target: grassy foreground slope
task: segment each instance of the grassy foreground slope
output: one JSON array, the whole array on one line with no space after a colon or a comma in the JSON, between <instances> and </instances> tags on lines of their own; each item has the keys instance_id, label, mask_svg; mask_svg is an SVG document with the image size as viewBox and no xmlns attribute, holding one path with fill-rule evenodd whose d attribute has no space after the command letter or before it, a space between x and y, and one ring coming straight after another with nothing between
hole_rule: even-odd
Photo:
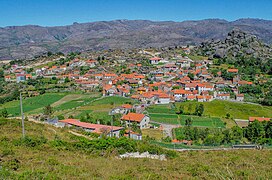
<instances>
[{"instance_id":1,"label":"grassy foreground slope","mask_svg":"<svg viewBox=\"0 0 272 180\"><path fill-rule=\"evenodd\" d=\"M145 159L119 159L114 156L114 151L96 151L99 153L90 153L87 148L83 151L84 146L79 146L72 148L68 148L67 143L72 143L78 141L78 137L68 133L67 129L61 129L46 125L38 124L34 124L30 122L26 122L26 131L29 137L39 139L39 141L29 141L24 144L20 143L21 132L20 121L16 120L6 120L0 119L0 163L1 167L0 172L0 179L178 179L194 177L194 178L209 179L272 179L271 165L272 155L272 150L264 150L260 151L256 150L216 151L203 152L197 151L179 153L178 157L164 161ZM87 143L92 143L86 139ZM106 144L100 144L101 147ZM57 137L58 141L54 141ZM90 145L90 149L94 148Z\"/></svg>"}]
</instances>

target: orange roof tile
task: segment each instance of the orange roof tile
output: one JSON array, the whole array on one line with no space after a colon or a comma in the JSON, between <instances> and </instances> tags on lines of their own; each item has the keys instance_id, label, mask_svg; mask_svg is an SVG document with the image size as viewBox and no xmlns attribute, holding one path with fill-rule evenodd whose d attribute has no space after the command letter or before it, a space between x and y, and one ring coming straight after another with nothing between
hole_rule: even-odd
<instances>
[{"instance_id":1,"label":"orange roof tile","mask_svg":"<svg viewBox=\"0 0 272 180\"><path fill-rule=\"evenodd\" d=\"M133 113L129 113L127 114L122 116L121 120L122 118L122 120L131 121L141 122L145 116L144 114Z\"/></svg>"},{"instance_id":2,"label":"orange roof tile","mask_svg":"<svg viewBox=\"0 0 272 180\"><path fill-rule=\"evenodd\" d=\"M251 122L255 120L262 122L263 121L270 121L272 118L256 117L249 117L249 121Z\"/></svg>"},{"instance_id":3,"label":"orange roof tile","mask_svg":"<svg viewBox=\"0 0 272 180\"><path fill-rule=\"evenodd\" d=\"M124 104L120 107L127 109L132 109L133 106L130 104Z\"/></svg>"}]
</instances>

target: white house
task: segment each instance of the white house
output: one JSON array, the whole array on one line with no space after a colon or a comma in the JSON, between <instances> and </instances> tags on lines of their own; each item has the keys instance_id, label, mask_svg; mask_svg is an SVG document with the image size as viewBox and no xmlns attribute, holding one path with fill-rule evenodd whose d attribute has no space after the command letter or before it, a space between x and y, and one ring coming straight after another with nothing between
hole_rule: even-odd
<instances>
[{"instance_id":1,"label":"white house","mask_svg":"<svg viewBox=\"0 0 272 180\"><path fill-rule=\"evenodd\" d=\"M143 114L135 113L129 113L127 114L122 116L121 120L125 121L125 122L127 126L130 125L130 127L132 123L137 123L137 125L138 125L140 129L147 128L149 124L150 120L150 119L147 115Z\"/></svg>"},{"instance_id":2,"label":"white house","mask_svg":"<svg viewBox=\"0 0 272 180\"><path fill-rule=\"evenodd\" d=\"M216 98L222 100L229 100L230 98L230 94L218 94Z\"/></svg>"},{"instance_id":3,"label":"white house","mask_svg":"<svg viewBox=\"0 0 272 180\"><path fill-rule=\"evenodd\" d=\"M161 60L161 58L155 57L153 58L148 59L150 60L150 64L158 64Z\"/></svg>"}]
</instances>

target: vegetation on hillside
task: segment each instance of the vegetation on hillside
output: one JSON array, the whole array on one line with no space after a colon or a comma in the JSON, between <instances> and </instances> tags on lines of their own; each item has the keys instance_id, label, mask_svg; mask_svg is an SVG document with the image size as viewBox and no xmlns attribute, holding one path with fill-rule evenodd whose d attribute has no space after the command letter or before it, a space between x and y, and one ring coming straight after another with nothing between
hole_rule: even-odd
<instances>
[{"instance_id":1,"label":"vegetation on hillside","mask_svg":"<svg viewBox=\"0 0 272 180\"><path fill-rule=\"evenodd\" d=\"M91 141L68 133L66 129L59 129L51 126L40 124L34 124L30 122L26 122L27 139L21 140L21 132L20 121L16 120L8 120L0 119L0 148L1 160L0 179L88 179L91 177L100 179L134 179L132 178L147 179L188 178L193 177L213 179L223 178L245 178L258 177L268 179L272 176L269 165L271 160L271 150L265 150L261 151L251 150L227 151L215 151L209 152L201 151L179 153L178 157L165 161L161 161L149 159L119 159L115 157L119 152L130 151L132 147L138 147L143 151L149 149L156 152L165 150L143 143L136 142L123 138L119 140L114 139L104 140L105 139ZM197 161L201 158L201 162Z\"/></svg>"},{"instance_id":2,"label":"vegetation on hillside","mask_svg":"<svg viewBox=\"0 0 272 180\"><path fill-rule=\"evenodd\" d=\"M175 135L178 140L193 140L194 144L203 145L201 144L207 145L211 145L216 146L224 144L238 144L251 142L252 143L272 145L272 120L263 122L255 121L249 124L249 126L242 129L241 127L235 126L230 129L206 128L200 128L192 127L191 124L186 124L185 127L175 129L174 132Z\"/></svg>"}]
</instances>

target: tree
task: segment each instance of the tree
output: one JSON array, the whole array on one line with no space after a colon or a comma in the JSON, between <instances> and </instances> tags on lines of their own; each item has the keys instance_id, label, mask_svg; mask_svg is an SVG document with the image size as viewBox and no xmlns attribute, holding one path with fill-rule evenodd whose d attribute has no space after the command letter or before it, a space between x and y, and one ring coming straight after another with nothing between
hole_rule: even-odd
<instances>
[{"instance_id":1,"label":"tree","mask_svg":"<svg viewBox=\"0 0 272 180\"><path fill-rule=\"evenodd\" d=\"M50 117L53 113L53 107L50 106L52 105L48 105L46 106L45 106L43 111L44 113L44 115L46 115Z\"/></svg>"},{"instance_id":2,"label":"tree","mask_svg":"<svg viewBox=\"0 0 272 180\"><path fill-rule=\"evenodd\" d=\"M193 109L193 107L191 103L189 103L188 108L188 112L191 113Z\"/></svg>"},{"instance_id":3,"label":"tree","mask_svg":"<svg viewBox=\"0 0 272 180\"><path fill-rule=\"evenodd\" d=\"M195 109L195 114L199 116L202 116L204 112L204 105L203 104L199 104L198 106L198 103Z\"/></svg>"},{"instance_id":4,"label":"tree","mask_svg":"<svg viewBox=\"0 0 272 180\"><path fill-rule=\"evenodd\" d=\"M192 126L192 119L193 118L189 117L185 120L185 126Z\"/></svg>"},{"instance_id":5,"label":"tree","mask_svg":"<svg viewBox=\"0 0 272 180\"><path fill-rule=\"evenodd\" d=\"M264 127L262 123L256 120L254 121L248 125L248 126L245 130L245 135L249 140L253 142L257 142L257 141L265 136L265 132Z\"/></svg>"},{"instance_id":6,"label":"tree","mask_svg":"<svg viewBox=\"0 0 272 180\"><path fill-rule=\"evenodd\" d=\"M272 138L272 119L269 120L271 121L266 122L265 127L264 125L265 133L266 138Z\"/></svg>"},{"instance_id":7,"label":"tree","mask_svg":"<svg viewBox=\"0 0 272 180\"><path fill-rule=\"evenodd\" d=\"M1 109L0 117L7 118L8 117L8 113L5 107L2 111Z\"/></svg>"},{"instance_id":8,"label":"tree","mask_svg":"<svg viewBox=\"0 0 272 180\"><path fill-rule=\"evenodd\" d=\"M232 139L236 142L240 142L243 137L243 129L238 126L235 126L231 128L233 136Z\"/></svg>"},{"instance_id":9,"label":"tree","mask_svg":"<svg viewBox=\"0 0 272 180\"><path fill-rule=\"evenodd\" d=\"M230 114L228 112L226 115L226 119L229 119L230 118Z\"/></svg>"},{"instance_id":10,"label":"tree","mask_svg":"<svg viewBox=\"0 0 272 180\"><path fill-rule=\"evenodd\" d=\"M57 116L58 118L58 120L64 120L66 118L62 115Z\"/></svg>"},{"instance_id":11,"label":"tree","mask_svg":"<svg viewBox=\"0 0 272 180\"><path fill-rule=\"evenodd\" d=\"M66 83L70 82L69 78L67 76L64 81Z\"/></svg>"},{"instance_id":12,"label":"tree","mask_svg":"<svg viewBox=\"0 0 272 180\"><path fill-rule=\"evenodd\" d=\"M183 114L184 112L184 107L181 105L180 105L177 111L177 114Z\"/></svg>"},{"instance_id":13,"label":"tree","mask_svg":"<svg viewBox=\"0 0 272 180\"><path fill-rule=\"evenodd\" d=\"M189 72L188 75L188 77L192 80L194 80L194 74L193 74Z\"/></svg>"}]
</instances>

